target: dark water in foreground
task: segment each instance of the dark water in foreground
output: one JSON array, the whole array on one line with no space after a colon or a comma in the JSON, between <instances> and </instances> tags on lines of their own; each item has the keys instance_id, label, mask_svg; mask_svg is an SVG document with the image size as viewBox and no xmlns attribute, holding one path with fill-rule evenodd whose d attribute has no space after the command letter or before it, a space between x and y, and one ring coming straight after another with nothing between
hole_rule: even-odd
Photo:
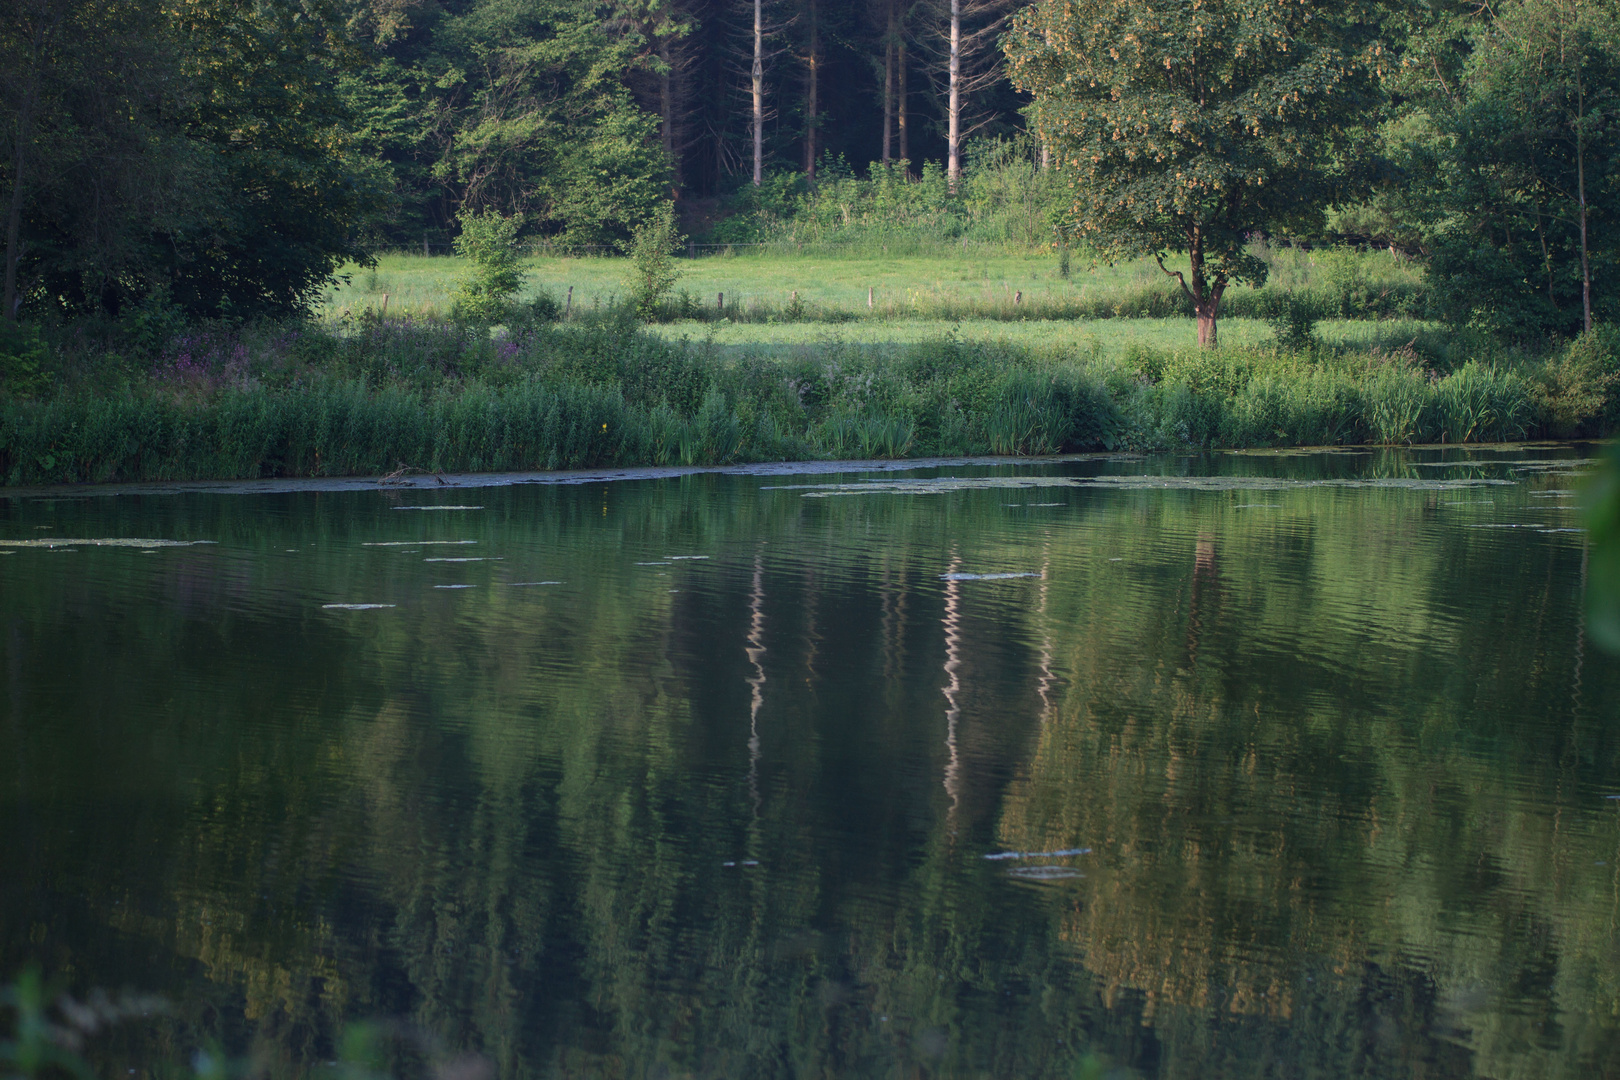
<instances>
[{"instance_id":1,"label":"dark water in foreground","mask_svg":"<svg viewBox=\"0 0 1620 1080\"><path fill-rule=\"evenodd\" d=\"M876 476L697 475L657 481L346 493L190 494L0 500L0 973L33 959L77 988L129 986L168 995L176 1010L121 1051L138 1068L216 1038L281 1070L328 1059L344 1022L382 1016L494 1060L501 1076L1620 1076L1620 664L1583 643L1577 449L1238 456L938 468ZM194 546L40 546L50 538L212 541Z\"/></svg>"}]
</instances>

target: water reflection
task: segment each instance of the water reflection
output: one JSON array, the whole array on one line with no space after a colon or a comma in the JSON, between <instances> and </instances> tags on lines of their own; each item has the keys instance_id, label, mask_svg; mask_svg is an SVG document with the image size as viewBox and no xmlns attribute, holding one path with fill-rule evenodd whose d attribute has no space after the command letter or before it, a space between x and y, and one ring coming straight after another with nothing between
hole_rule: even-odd
<instances>
[{"instance_id":1,"label":"water reflection","mask_svg":"<svg viewBox=\"0 0 1620 1080\"><path fill-rule=\"evenodd\" d=\"M1063 1075L1584 1076L1620 1073L1620 776L1615 659L1588 651L1579 613L1585 550L1564 491L1578 453L1519 449L1505 454L1250 455L921 470L892 484L835 476L836 489L744 476L482 491L201 495L0 503L0 541L76 536L74 552L28 544L0 562L0 967L36 959L81 987L136 985L182 1003L140 1052L149 1057L217 1039L293 1072L326 1058L344 1021L387 1015L492 1058L503 1076ZM452 513L392 513L402 505L464 507Z\"/></svg>"}]
</instances>

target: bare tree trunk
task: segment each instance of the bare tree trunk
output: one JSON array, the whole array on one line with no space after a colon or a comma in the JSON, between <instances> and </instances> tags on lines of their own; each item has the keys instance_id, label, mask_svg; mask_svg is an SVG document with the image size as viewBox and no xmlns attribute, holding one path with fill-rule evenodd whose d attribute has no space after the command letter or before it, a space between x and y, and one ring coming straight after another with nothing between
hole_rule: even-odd
<instances>
[{"instance_id":1,"label":"bare tree trunk","mask_svg":"<svg viewBox=\"0 0 1620 1080\"><path fill-rule=\"evenodd\" d=\"M753 61L751 71L752 92L753 186L759 186L762 182L763 148L763 33L762 0L754 0Z\"/></svg>"},{"instance_id":2,"label":"bare tree trunk","mask_svg":"<svg viewBox=\"0 0 1620 1080\"><path fill-rule=\"evenodd\" d=\"M1593 327L1591 301L1591 275L1588 246L1588 207L1585 187L1584 164L1584 124L1577 132L1577 177L1583 297L1583 330L1589 332ZM1584 94L1578 100L1578 109L1584 113Z\"/></svg>"},{"instance_id":3,"label":"bare tree trunk","mask_svg":"<svg viewBox=\"0 0 1620 1080\"><path fill-rule=\"evenodd\" d=\"M883 93L883 125L881 149L881 161L886 166L890 163L894 113L894 93L896 49L896 29L897 17L895 0L890 0L888 7L887 27L885 39L885 71Z\"/></svg>"},{"instance_id":4,"label":"bare tree trunk","mask_svg":"<svg viewBox=\"0 0 1620 1080\"><path fill-rule=\"evenodd\" d=\"M961 0L951 0L950 11L948 124L948 152L947 177L949 190L954 194L958 186L961 173L960 150L961 87L960 52L961 20Z\"/></svg>"},{"instance_id":5,"label":"bare tree trunk","mask_svg":"<svg viewBox=\"0 0 1620 1080\"><path fill-rule=\"evenodd\" d=\"M900 159L909 163L908 87L908 78L907 47L903 22L897 17L897 32L895 45L897 74L896 111L898 142L898 155Z\"/></svg>"},{"instance_id":6,"label":"bare tree trunk","mask_svg":"<svg viewBox=\"0 0 1620 1080\"><path fill-rule=\"evenodd\" d=\"M818 126L819 33L817 0L807 0L806 10L808 19L808 49L806 79L805 156L804 172L812 185L815 180Z\"/></svg>"},{"instance_id":7,"label":"bare tree trunk","mask_svg":"<svg viewBox=\"0 0 1620 1080\"><path fill-rule=\"evenodd\" d=\"M671 42L667 38L661 41L658 52L664 68L659 77L659 104L661 131L661 146L672 167L674 187L678 193L681 186L681 169L678 155L676 131L675 81Z\"/></svg>"}]
</instances>

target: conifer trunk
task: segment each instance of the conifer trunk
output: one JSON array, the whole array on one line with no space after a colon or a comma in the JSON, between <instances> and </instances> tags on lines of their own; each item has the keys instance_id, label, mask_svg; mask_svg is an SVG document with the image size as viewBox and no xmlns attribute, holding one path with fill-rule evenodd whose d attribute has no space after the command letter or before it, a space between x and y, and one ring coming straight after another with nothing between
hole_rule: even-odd
<instances>
[{"instance_id":1,"label":"conifer trunk","mask_svg":"<svg viewBox=\"0 0 1620 1080\"><path fill-rule=\"evenodd\" d=\"M889 0L885 42L885 69L883 93L883 126L881 148L881 161L886 167L891 161L894 110L894 97L896 49L896 30L897 16L895 0Z\"/></svg>"},{"instance_id":2,"label":"conifer trunk","mask_svg":"<svg viewBox=\"0 0 1620 1080\"><path fill-rule=\"evenodd\" d=\"M815 180L818 126L819 76L819 33L817 0L807 0L808 36L808 48L805 93L805 158L804 171L809 181L813 184Z\"/></svg>"},{"instance_id":3,"label":"conifer trunk","mask_svg":"<svg viewBox=\"0 0 1620 1080\"><path fill-rule=\"evenodd\" d=\"M960 63L961 0L951 0L950 13L949 70L948 121L948 153L947 174L948 188L954 195L958 186L961 173L960 150L960 122L961 112L960 89L961 76Z\"/></svg>"},{"instance_id":4,"label":"conifer trunk","mask_svg":"<svg viewBox=\"0 0 1620 1080\"><path fill-rule=\"evenodd\" d=\"M754 0L753 57L751 72L753 163L752 184L757 187L762 183L763 147L763 34L762 0Z\"/></svg>"},{"instance_id":5,"label":"conifer trunk","mask_svg":"<svg viewBox=\"0 0 1620 1080\"><path fill-rule=\"evenodd\" d=\"M1584 88L1578 80L1577 85L1577 117L1577 183L1583 300L1583 330L1588 332L1592 330L1591 277L1588 244L1588 209L1585 180L1584 129ZM1577 70L1577 81L1581 74Z\"/></svg>"},{"instance_id":6,"label":"conifer trunk","mask_svg":"<svg viewBox=\"0 0 1620 1080\"><path fill-rule=\"evenodd\" d=\"M896 111L898 143L898 158L909 163L910 159L909 147L907 57L907 48L903 21L897 16L896 54L897 82Z\"/></svg>"}]
</instances>

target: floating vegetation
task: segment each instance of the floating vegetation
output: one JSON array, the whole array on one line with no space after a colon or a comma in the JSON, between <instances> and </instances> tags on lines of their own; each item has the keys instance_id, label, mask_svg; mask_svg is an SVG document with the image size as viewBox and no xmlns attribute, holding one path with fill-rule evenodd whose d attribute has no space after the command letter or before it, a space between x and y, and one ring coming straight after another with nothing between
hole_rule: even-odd
<instances>
[{"instance_id":1,"label":"floating vegetation","mask_svg":"<svg viewBox=\"0 0 1620 1080\"><path fill-rule=\"evenodd\" d=\"M1092 853L1092 848L1071 848L1051 851L1037 852L1028 852L1010 851L993 853L982 856L983 859L991 861L1065 857L1083 855Z\"/></svg>"},{"instance_id":2,"label":"floating vegetation","mask_svg":"<svg viewBox=\"0 0 1620 1080\"><path fill-rule=\"evenodd\" d=\"M1271 477L1133 475L1129 476L1065 477L953 477L930 479L870 480L866 482L768 486L760 490L797 490L806 498L878 493L897 494L939 494L961 491L1059 487L1127 490L1246 491L1281 491L1311 488L1381 488L1434 491L1490 486L1514 486L1515 480L1476 477L1443 479L1407 478L1299 480Z\"/></svg>"},{"instance_id":3,"label":"floating vegetation","mask_svg":"<svg viewBox=\"0 0 1620 1080\"><path fill-rule=\"evenodd\" d=\"M377 542L363 542L361 546L397 547L444 546L477 544L478 540L470 539L463 540L421 540Z\"/></svg>"},{"instance_id":4,"label":"floating vegetation","mask_svg":"<svg viewBox=\"0 0 1620 1080\"><path fill-rule=\"evenodd\" d=\"M398 510L437 511L467 511L484 509L483 505L413 505L409 506L397 506L391 509Z\"/></svg>"},{"instance_id":5,"label":"floating vegetation","mask_svg":"<svg viewBox=\"0 0 1620 1080\"><path fill-rule=\"evenodd\" d=\"M209 545L218 543L211 540L181 541L154 539L128 538L88 539L78 538L38 538L27 540L0 540L0 547L15 548L65 548L71 546L85 547L90 546L147 549Z\"/></svg>"},{"instance_id":6,"label":"floating vegetation","mask_svg":"<svg viewBox=\"0 0 1620 1080\"><path fill-rule=\"evenodd\" d=\"M322 605L322 609L337 610L369 610L391 608L398 606L390 603L328 603Z\"/></svg>"},{"instance_id":7,"label":"floating vegetation","mask_svg":"<svg viewBox=\"0 0 1620 1080\"><path fill-rule=\"evenodd\" d=\"M960 572L940 574L940 579L946 581L966 581L999 580L1023 578L1039 578L1043 575L1039 572L1010 572L981 574Z\"/></svg>"},{"instance_id":8,"label":"floating vegetation","mask_svg":"<svg viewBox=\"0 0 1620 1080\"><path fill-rule=\"evenodd\" d=\"M430 563L469 563L485 561L504 561L502 557L427 557L422 561Z\"/></svg>"},{"instance_id":9,"label":"floating vegetation","mask_svg":"<svg viewBox=\"0 0 1620 1080\"><path fill-rule=\"evenodd\" d=\"M1007 870L1008 877L1033 881L1052 881L1076 879L1084 877L1083 873L1070 867L1058 865L1039 865L1041 866L1018 867Z\"/></svg>"}]
</instances>

